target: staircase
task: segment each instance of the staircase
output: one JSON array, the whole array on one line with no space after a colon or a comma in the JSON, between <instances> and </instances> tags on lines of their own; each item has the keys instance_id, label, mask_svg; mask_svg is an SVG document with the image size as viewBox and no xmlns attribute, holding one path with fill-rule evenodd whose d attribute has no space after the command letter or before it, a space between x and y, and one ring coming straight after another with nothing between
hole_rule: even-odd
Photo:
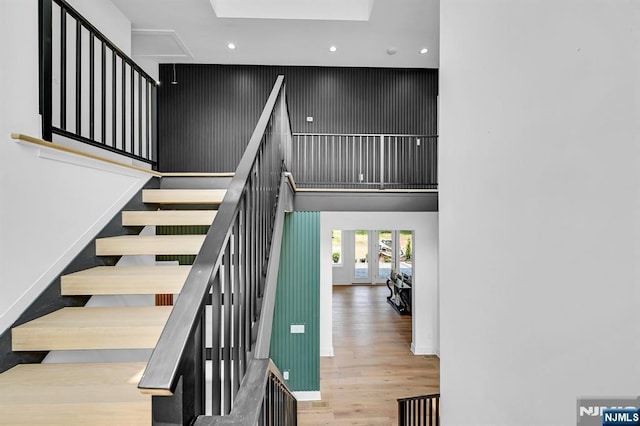
<instances>
[{"instance_id":1,"label":"staircase","mask_svg":"<svg viewBox=\"0 0 640 426\"><path fill-rule=\"evenodd\" d=\"M147 363L143 362L115 362L107 363L22 364L0 374L0 424L95 425L151 425L151 396L140 394L137 385ZM113 306L109 307L67 307L13 328L12 333L12 351L26 351L154 349L173 306ZM159 265L155 266L99 266L61 277L61 292L63 296L86 295L179 294L190 270L190 265ZM160 206L161 210L123 212L122 221L124 226L178 226L211 225L216 213L215 209L222 201L227 190L191 189L159 189L143 191L143 202ZM130 235L96 239L96 256L149 255L197 255L203 242L205 235Z\"/></svg>"}]
</instances>

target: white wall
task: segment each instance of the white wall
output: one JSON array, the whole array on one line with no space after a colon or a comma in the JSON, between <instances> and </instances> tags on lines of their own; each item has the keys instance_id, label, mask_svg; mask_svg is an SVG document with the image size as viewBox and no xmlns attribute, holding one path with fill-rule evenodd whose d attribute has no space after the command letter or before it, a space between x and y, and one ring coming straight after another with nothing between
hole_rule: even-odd
<instances>
[{"instance_id":1,"label":"white wall","mask_svg":"<svg viewBox=\"0 0 640 426\"><path fill-rule=\"evenodd\" d=\"M320 344L321 356L333 356L332 323L332 282L331 231L335 229L351 230L362 229L405 229L414 231L414 263L412 296L414 309L412 313L412 339L411 350L416 354L432 354L439 353L437 304L438 296L438 213L428 212L320 212L320 233L321 237L320 256Z\"/></svg>"},{"instance_id":2,"label":"white wall","mask_svg":"<svg viewBox=\"0 0 640 426\"><path fill-rule=\"evenodd\" d=\"M351 284L353 280L353 261L350 259L355 259L355 244L353 244L354 238L354 231L350 230L341 230L342 237L341 238L342 243L340 264L332 264L332 282L335 284Z\"/></svg>"},{"instance_id":3,"label":"white wall","mask_svg":"<svg viewBox=\"0 0 640 426\"><path fill-rule=\"evenodd\" d=\"M443 425L567 425L576 423L576 397L586 395L595 396L638 395L640 388L640 281L639 270L640 226L639 55L640 2L629 0L612 1L580 0L493 1L448 0L441 3L440 134L440 237L441 381Z\"/></svg>"},{"instance_id":4,"label":"white wall","mask_svg":"<svg viewBox=\"0 0 640 426\"><path fill-rule=\"evenodd\" d=\"M38 111L37 0L1 0L0 6L0 138L0 332L6 329L32 301L148 179L149 175L99 163L92 160L79 160L69 155L14 142L9 136L11 132L25 133L37 137L41 135Z\"/></svg>"},{"instance_id":5,"label":"white wall","mask_svg":"<svg viewBox=\"0 0 640 426\"><path fill-rule=\"evenodd\" d=\"M125 53L131 57L131 23L127 17L109 0L67 0L68 3L104 34L108 39L114 43Z\"/></svg>"},{"instance_id":6,"label":"white wall","mask_svg":"<svg viewBox=\"0 0 640 426\"><path fill-rule=\"evenodd\" d=\"M132 57L132 40L131 33L132 25L129 19L109 0L67 0L71 5L95 26L110 40L114 43L125 53L130 57L156 81L159 79L159 73L158 64L156 60L144 56Z\"/></svg>"}]
</instances>

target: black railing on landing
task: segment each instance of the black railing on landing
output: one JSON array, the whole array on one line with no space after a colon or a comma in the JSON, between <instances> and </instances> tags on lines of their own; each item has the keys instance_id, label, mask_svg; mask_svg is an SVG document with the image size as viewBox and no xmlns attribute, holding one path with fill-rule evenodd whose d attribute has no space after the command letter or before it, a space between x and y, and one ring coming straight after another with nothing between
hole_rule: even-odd
<instances>
[{"instance_id":1,"label":"black railing on landing","mask_svg":"<svg viewBox=\"0 0 640 426\"><path fill-rule=\"evenodd\" d=\"M326 134L316 133L312 134L296 133L293 137L290 164L291 171L295 177L298 188L357 189L437 189L438 182L437 163L437 147L438 137L434 135L382 134Z\"/></svg>"},{"instance_id":2,"label":"black railing on landing","mask_svg":"<svg viewBox=\"0 0 640 426\"><path fill-rule=\"evenodd\" d=\"M138 386L142 392L152 394L153 424L171 425L212 424L219 415L227 416L241 408L241 417L253 416L257 419L264 396L271 330L275 292L273 276L277 276L285 203L288 196L284 159L291 137L283 77L279 75L220 207L185 283ZM207 346L212 347L210 375L205 367ZM207 300L211 300L211 308L207 309Z\"/></svg>"},{"instance_id":3,"label":"black railing on landing","mask_svg":"<svg viewBox=\"0 0 640 426\"><path fill-rule=\"evenodd\" d=\"M238 393L232 413L228 416L208 417L200 417L193 426L245 426L249 425L266 426L297 426L297 401L285 384L278 371L270 360L262 359L253 359L247 372L242 387Z\"/></svg>"},{"instance_id":4,"label":"black railing on landing","mask_svg":"<svg viewBox=\"0 0 640 426\"><path fill-rule=\"evenodd\" d=\"M154 165L157 161L156 114L156 82L131 59L102 33L64 0L39 0L40 107L44 140L53 140L53 134L75 140Z\"/></svg>"},{"instance_id":5,"label":"black railing on landing","mask_svg":"<svg viewBox=\"0 0 640 426\"><path fill-rule=\"evenodd\" d=\"M421 396L398 399L398 426L440 426L440 394L432 394Z\"/></svg>"}]
</instances>

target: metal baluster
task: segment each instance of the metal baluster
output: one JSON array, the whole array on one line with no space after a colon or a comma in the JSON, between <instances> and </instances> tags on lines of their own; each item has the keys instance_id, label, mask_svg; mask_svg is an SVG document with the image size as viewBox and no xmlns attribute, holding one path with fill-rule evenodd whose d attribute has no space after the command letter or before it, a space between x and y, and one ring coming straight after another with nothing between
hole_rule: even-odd
<instances>
[{"instance_id":1,"label":"metal baluster","mask_svg":"<svg viewBox=\"0 0 640 426\"><path fill-rule=\"evenodd\" d=\"M130 65L130 97L129 101L130 117L130 147L122 149L126 152L135 155L135 82L134 75L135 71L133 65Z\"/></svg>"},{"instance_id":2,"label":"metal baluster","mask_svg":"<svg viewBox=\"0 0 640 426\"><path fill-rule=\"evenodd\" d=\"M241 329L240 316L241 295L240 288L240 217L239 214L236 218L232 233L233 239L233 288L232 292L233 310L233 370L233 396L235 400L236 393L240 386L241 377L240 360L241 337L240 334Z\"/></svg>"},{"instance_id":3,"label":"metal baluster","mask_svg":"<svg viewBox=\"0 0 640 426\"><path fill-rule=\"evenodd\" d=\"M46 140L52 140L52 118L53 102L52 98L53 86L53 63L52 59L53 41L52 2L48 0L42 0L38 2L39 36L39 49L40 83L39 91L40 97L40 112L42 116L42 137Z\"/></svg>"},{"instance_id":4,"label":"metal baluster","mask_svg":"<svg viewBox=\"0 0 640 426\"><path fill-rule=\"evenodd\" d=\"M60 103L61 101L60 110L60 125L61 129L66 130L66 111L67 107L66 103L67 79L67 74L66 65L67 60L66 56L67 52L67 24L66 26L67 16L66 9L61 5L61 38L60 42L61 44L60 77Z\"/></svg>"},{"instance_id":5,"label":"metal baluster","mask_svg":"<svg viewBox=\"0 0 640 426\"><path fill-rule=\"evenodd\" d=\"M112 49L112 124L112 138L111 145L114 149L117 145L117 63L116 65L117 59L116 53Z\"/></svg>"},{"instance_id":6,"label":"metal baluster","mask_svg":"<svg viewBox=\"0 0 640 426\"><path fill-rule=\"evenodd\" d=\"M138 109L138 155L142 157L143 155L143 151L142 146L143 148L142 133L142 75L138 72L138 103L137 101Z\"/></svg>"},{"instance_id":7,"label":"metal baluster","mask_svg":"<svg viewBox=\"0 0 640 426\"><path fill-rule=\"evenodd\" d=\"M94 140L95 114L95 45L95 39L94 35L91 31L89 34L89 60L90 64L89 69L89 127L90 140Z\"/></svg>"},{"instance_id":8,"label":"metal baluster","mask_svg":"<svg viewBox=\"0 0 640 426\"><path fill-rule=\"evenodd\" d=\"M223 261L224 269L223 273L224 293L223 297L224 323L223 339L224 337L223 352L224 374L223 392L224 398L224 407L223 414L230 414L232 403L232 380L231 376L232 368L231 350L232 342L231 323L232 319L231 314L232 299L231 280L231 269L232 265L231 256L231 242L227 239Z\"/></svg>"},{"instance_id":9,"label":"metal baluster","mask_svg":"<svg viewBox=\"0 0 640 426\"><path fill-rule=\"evenodd\" d=\"M101 45L101 142L106 145L106 45L102 40Z\"/></svg>"},{"instance_id":10,"label":"metal baluster","mask_svg":"<svg viewBox=\"0 0 640 426\"><path fill-rule=\"evenodd\" d=\"M212 295L211 321L212 339L212 352L211 350L212 374L211 395L212 401L212 415L221 415L221 319L222 315L221 302L221 292L220 271L219 269L212 281L211 295Z\"/></svg>"},{"instance_id":11,"label":"metal baluster","mask_svg":"<svg viewBox=\"0 0 640 426\"><path fill-rule=\"evenodd\" d=\"M121 117L122 121L121 126L122 140L121 151L127 151L126 136L126 75L126 62L122 56L121 64L122 62L121 71L121 78L122 82L121 93L122 97L121 102Z\"/></svg>"},{"instance_id":12,"label":"metal baluster","mask_svg":"<svg viewBox=\"0 0 640 426\"><path fill-rule=\"evenodd\" d=\"M76 128L75 132L79 137L81 134L81 98L82 100L81 91L81 80L82 71L81 56L82 58L81 49L82 44L81 41L81 22L78 20L76 20L76 59L75 65L76 65L75 96L76 100L75 105L75 110Z\"/></svg>"}]
</instances>

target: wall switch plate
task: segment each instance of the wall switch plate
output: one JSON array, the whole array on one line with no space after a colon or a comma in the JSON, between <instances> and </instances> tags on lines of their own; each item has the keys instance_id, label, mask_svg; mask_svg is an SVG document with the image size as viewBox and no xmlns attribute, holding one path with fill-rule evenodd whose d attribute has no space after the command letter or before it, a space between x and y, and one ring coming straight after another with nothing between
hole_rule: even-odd
<instances>
[{"instance_id":1,"label":"wall switch plate","mask_svg":"<svg viewBox=\"0 0 640 426\"><path fill-rule=\"evenodd\" d=\"M285 370L284 372L283 370L283 376L284 380L289 380L289 371Z\"/></svg>"},{"instance_id":2,"label":"wall switch plate","mask_svg":"<svg viewBox=\"0 0 640 426\"><path fill-rule=\"evenodd\" d=\"M314 121L314 120L313 116L307 116L306 119L306 121L310 123Z\"/></svg>"},{"instance_id":3,"label":"wall switch plate","mask_svg":"<svg viewBox=\"0 0 640 426\"><path fill-rule=\"evenodd\" d=\"M305 333L305 325L303 324L291 324L290 328L290 332L293 334L300 334Z\"/></svg>"},{"instance_id":4,"label":"wall switch plate","mask_svg":"<svg viewBox=\"0 0 640 426\"><path fill-rule=\"evenodd\" d=\"M420 146L421 142L422 141L418 138L417 140L416 138L416 142L417 146Z\"/></svg>"}]
</instances>

